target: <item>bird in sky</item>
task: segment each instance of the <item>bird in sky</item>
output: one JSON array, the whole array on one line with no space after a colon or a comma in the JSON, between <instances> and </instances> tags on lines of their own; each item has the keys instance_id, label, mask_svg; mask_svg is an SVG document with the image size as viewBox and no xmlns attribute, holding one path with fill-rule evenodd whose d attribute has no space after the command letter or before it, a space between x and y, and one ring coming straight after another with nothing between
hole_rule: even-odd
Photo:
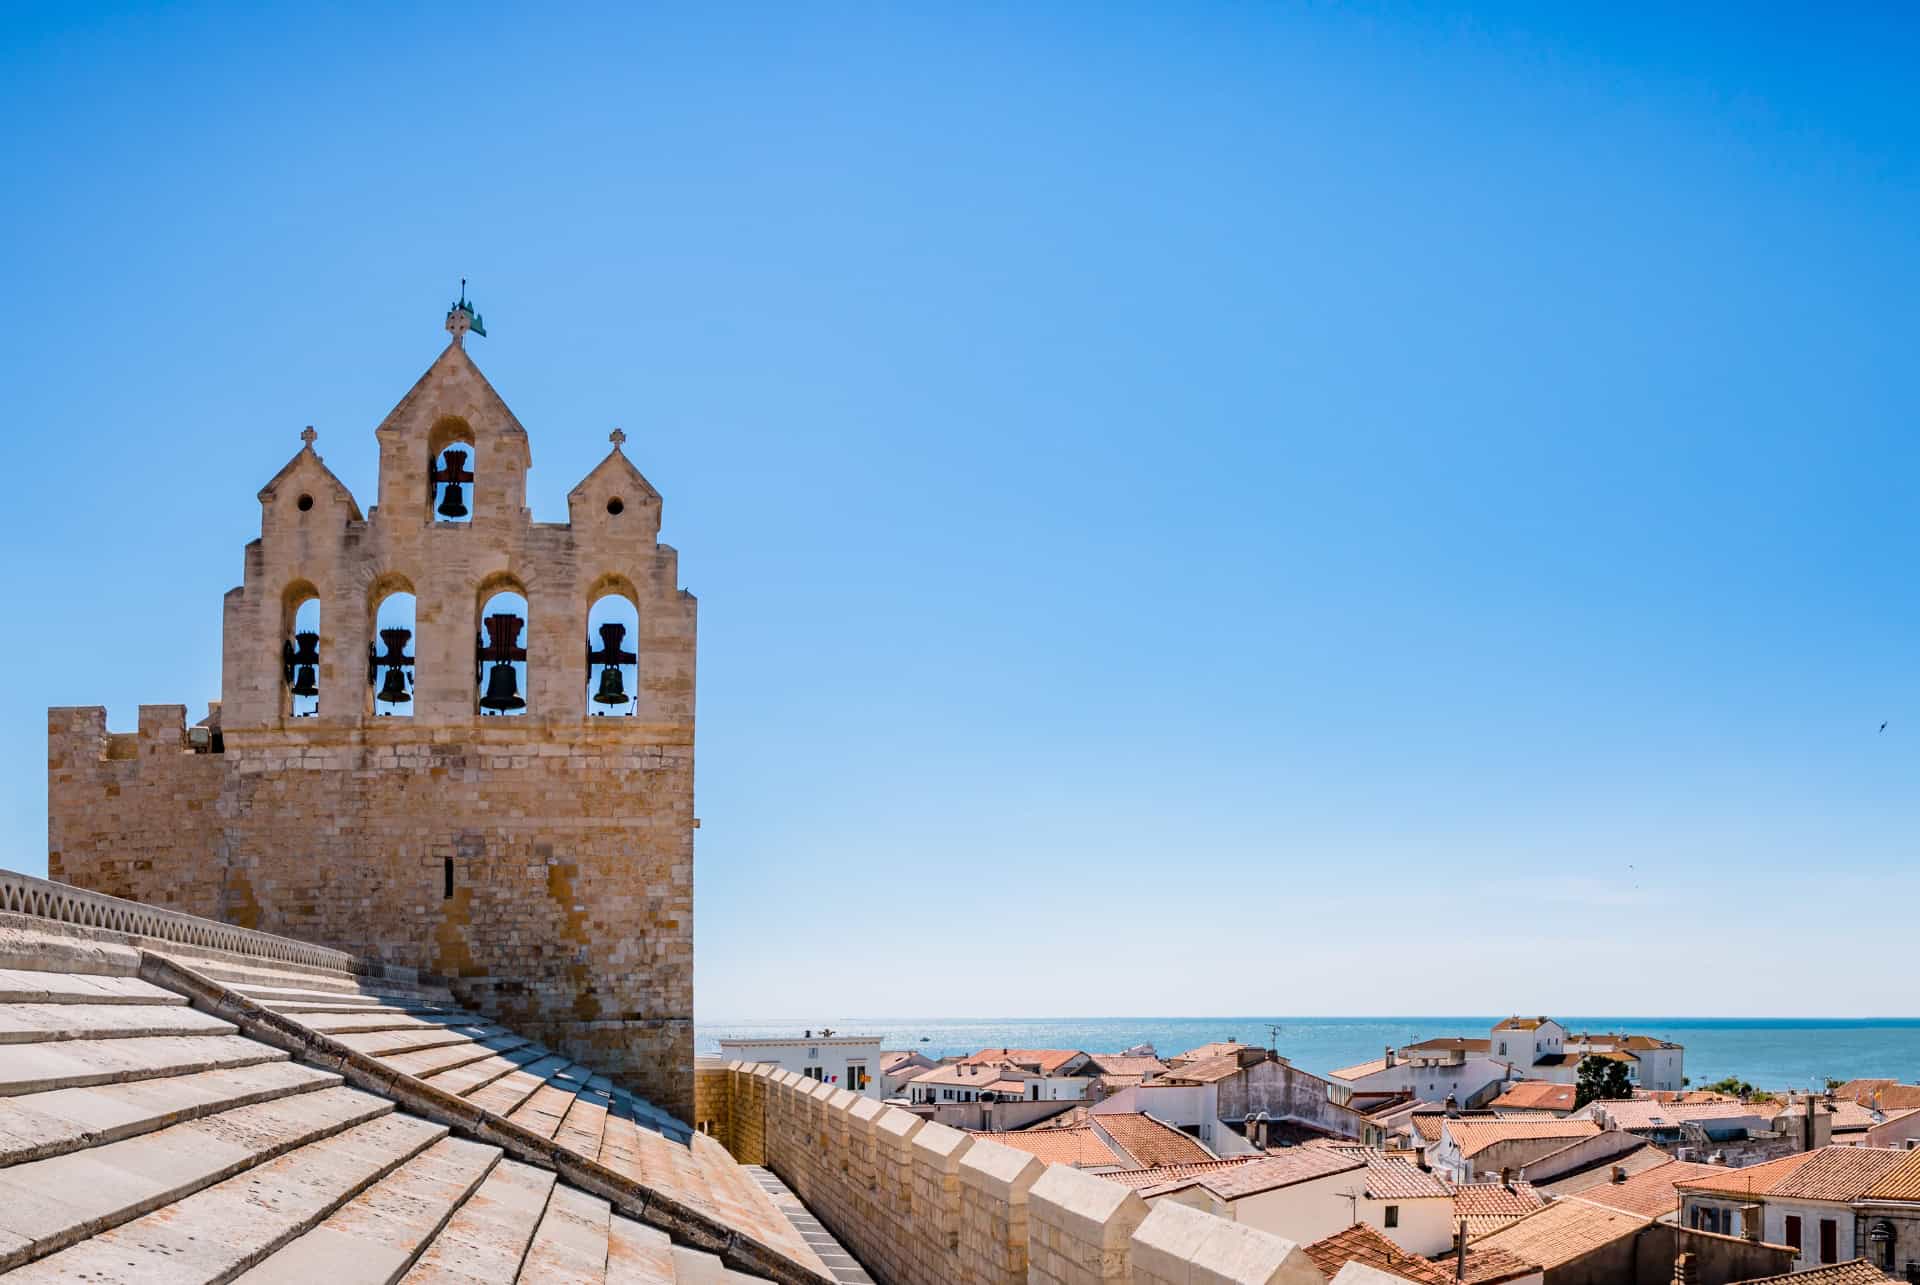
<instances>
[{"instance_id":1,"label":"bird in sky","mask_svg":"<svg viewBox=\"0 0 1920 1285\"><path fill-rule=\"evenodd\" d=\"M1883 734L1888 725L1888 721L1883 721L1880 725L1878 731Z\"/></svg>"}]
</instances>

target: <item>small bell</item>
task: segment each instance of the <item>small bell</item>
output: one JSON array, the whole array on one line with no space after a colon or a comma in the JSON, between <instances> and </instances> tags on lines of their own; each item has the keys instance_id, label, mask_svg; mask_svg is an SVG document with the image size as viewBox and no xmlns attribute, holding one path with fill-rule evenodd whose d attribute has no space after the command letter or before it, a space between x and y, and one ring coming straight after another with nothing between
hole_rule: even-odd
<instances>
[{"instance_id":1,"label":"small bell","mask_svg":"<svg viewBox=\"0 0 1920 1285\"><path fill-rule=\"evenodd\" d=\"M311 665L300 665L296 677L291 689L291 694L297 697L318 697L317 677L315 667Z\"/></svg>"},{"instance_id":2,"label":"small bell","mask_svg":"<svg viewBox=\"0 0 1920 1285\"><path fill-rule=\"evenodd\" d=\"M522 709L526 703L518 694L517 677L512 665L507 663L494 663L489 672L486 692L479 702L481 709L503 712Z\"/></svg>"},{"instance_id":3,"label":"small bell","mask_svg":"<svg viewBox=\"0 0 1920 1285\"><path fill-rule=\"evenodd\" d=\"M451 519L467 516L468 510L464 501L462 486L457 483L446 484L444 495L435 512L440 516Z\"/></svg>"},{"instance_id":4,"label":"small bell","mask_svg":"<svg viewBox=\"0 0 1920 1285\"><path fill-rule=\"evenodd\" d=\"M601 671L598 689L593 698L594 702L610 706L626 706L630 699L624 689L622 669L615 665L606 665Z\"/></svg>"}]
</instances>

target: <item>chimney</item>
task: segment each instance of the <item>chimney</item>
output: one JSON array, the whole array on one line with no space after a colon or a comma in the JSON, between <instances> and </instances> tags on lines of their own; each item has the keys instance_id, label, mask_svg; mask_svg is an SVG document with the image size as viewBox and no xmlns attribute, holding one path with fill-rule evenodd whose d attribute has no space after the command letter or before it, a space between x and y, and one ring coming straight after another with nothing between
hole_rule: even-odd
<instances>
[{"instance_id":1,"label":"chimney","mask_svg":"<svg viewBox=\"0 0 1920 1285\"><path fill-rule=\"evenodd\" d=\"M1395 1064L1395 1049L1390 1045L1386 1045L1384 1052L1384 1063L1386 1068L1392 1068Z\"/></svg>"},{"instance_id":2,"label":"chimney","mask_svg":"<svg viewBox=\"0 0 1920 1285\"><path fill-rule=\"evenodd\" d=\"M1500 1174L1500 1182L1505 1189L1512 1190L1513 1185L1512 1181L1513 1173L1511 1167L1502 1167Z\"/></svg>"},{"instance_id":3,"label":"chimney","mask_svg":"<svg viewBox=\"0 0 1920 1285\"><path fill-rule=\"evenodd\" d=\"M1762 1206L1757 1203L1741 1206L1743 1238L1751 1242L1758 1243L1762 1240Z\"/></svg>"},{"instance_id":4,"label":"chimney","mask_svg":"<svg viewBox=\"0 0 1920 1285\"><path fill-rule=\"evenodd\" d=\"M1456 1096L1450 1092L1446 1097L1443 1104L1446 1115L1450 1118L1459 1118L1459 1108Z\"/></svg>"},{"instance_id":5,"label":"chimney","mask_svg":"<svg viewBox=\"0 0 1920 1285\"><path fill-rule=\"evenodd\" d=\"M1466 1270L1467 1222L1463 1217L1458 1223L1454 1239L1455 1280L1465 1280Z\"/></svg>"},{"instance_id":6,"label":"chimney","mask_svg":"<svg viewBox=\"0 0 1920 1285\"><path fill-rule=\"evenodd\" d=\"M1698 1279L1695 1254L1690 1251L1679 1253L1676 1259L1672 1281L1674 1285L1696 1285Z\"/></svg>"},{"instance_id":7,"label":"chimney","mask_svg":"<svg viewBox=\"0 0 1920 1285\"><path fill-rule=\"evenodd\" d=\"M1624 1166L1615 1165L1612 1170L1612 1176L1611 1181L1616 1184L1622 1184L1626 1182L1627 1178L1627 1174Z\"/></svg>"}]
</instances>

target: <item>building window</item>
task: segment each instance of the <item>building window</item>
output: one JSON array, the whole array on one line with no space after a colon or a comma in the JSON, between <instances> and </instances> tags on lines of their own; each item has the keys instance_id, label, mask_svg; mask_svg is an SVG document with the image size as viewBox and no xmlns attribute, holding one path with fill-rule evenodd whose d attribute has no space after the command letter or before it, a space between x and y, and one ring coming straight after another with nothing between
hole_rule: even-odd
<instances>
[{"instance_id":1,"label":"building window","mask_svg":"<svg viewBox=\"0 0 1920 1285\"><path fill-rule=\"evenodd\" d=\"M1837 1221L1833 1219L1821 1219L1820 1224L1820 1263L1831 1264L1837 1262Z\"/></svg>"},{"instance_id":2,"label":"building window","mask_svg":"<svg viewBox=\"0 0 1920 1285\"><path fill-rule=\"evenodd\" d=\"M1784 1235L1785 1243L1797 1250L1802 1249L1802 1224L1800 1215L1786 1215L1784 1222Z\"/></svg>"},{"instance_id":3,"label":"building window","mask_svg":"<svg viewBox=\"0 0 1920 1285\"><path fill-rule=\"evenodd\" d=\"M866 1071L864 1063L848 1063L846 1067L846 1080L845 1087L855 1092L859 1092L863 1089L866 1076Z\"/></svg>"},{"instance_id":4,"label":"building window","mask_svg":"<svg viewBox=\"0 0 1920 1285\"><path fill-rule=\"evenodd\" d=\"M807 1077L818 1082L824 1080L824 1068L820 1066L809 1066L803 1069L802 1074Z\"/></svg>"},{"instance_id":5,"label":"building window","mask_svg":"<svg viewBox=\"0 0 1920 1285\"><path fill-rule=\"evenodd\" d=\"M452 857L443 858L443 899L451 899L454 891L454 869Z\"/></svg>"},{"instance_id":6,"label":"building window","mask_svg":"<svg viewBox=\"0 0 1920 1285\"><path fill-rule=\"evenodd\" d=\"M1399 1209L1397 1205L1387 1205L1384 1211L1384 1226L1389 1229L1397 1228L1399 1224Z\"/></svg>"}]
</instances>

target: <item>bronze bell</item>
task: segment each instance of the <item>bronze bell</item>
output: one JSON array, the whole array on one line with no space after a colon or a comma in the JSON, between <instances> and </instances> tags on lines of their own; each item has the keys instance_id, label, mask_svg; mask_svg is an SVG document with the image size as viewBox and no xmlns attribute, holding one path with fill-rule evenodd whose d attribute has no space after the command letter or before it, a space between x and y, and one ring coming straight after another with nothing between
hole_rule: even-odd
<instances>
[{"instance_id":1,"label":"bronze bell","mask_svg":"<svg viewBox=\"0 0 1920 1285\"><path fill-rule=\"evenodd\" d=\"M524 708L526 703L518 694L517 677L512 665L508 663L494 663L489 671L486 694L479 701L480 708L500 713Z\"/></svg>"},{"instance_id":2,"label":"bronze bell","mask_svg":"<svg viewBox=\"0 0 1920 1285\"><path fill-rule=\"evenodd\" d=\"M598 689L593 698L594 702L610 706L626 706L630 699L624 689L622 670L616 665L605 665L601 671Z\"/></svg>"},{"instance_id":3,"label":"bronze bell","mask_svg":"<svg viewBox=\"0 0 1920 1285\"><path fill-rule=\"evenodd\" d=\"M468 510L464 501L462 486L458 483L447 483L443 498L435 510L438 515L447 518L459 518L467 516Z\"/></svg>"},{"instance_id":4,"label":"bronze bell","mask_svg":"<svg viewBox=\"0 0 1920 1285\"><path fill-rule=\"evenodd\" d=\"M317 697L318 693L316 669L311 665L298 666L296 677L291 689L291 694L297 697Z\"/></svg>"},{"instance_id":5,"label":"bronze bell","mask_svg":"<svg viewBox=\"0 0 1920 1285\"><path fill-rule=\"evenodd\" d=\"M298 665L316 665L320 662L317 650L319 635L313 631L300 631L295 634L296 647L291 662Z\"/></svg>"},{"instance_id":6,"label":"bronze bell","mask_svg":"<svg viewBox=\"0 0 1920 1285\"><path fill-rule=\"evenodd\" d=\"M376 694L376 700L383 703L392 704L408 703L411 699L405 684L401 669L394 667L386 670L382 685Z\"/></svg>"}]
</instances>

